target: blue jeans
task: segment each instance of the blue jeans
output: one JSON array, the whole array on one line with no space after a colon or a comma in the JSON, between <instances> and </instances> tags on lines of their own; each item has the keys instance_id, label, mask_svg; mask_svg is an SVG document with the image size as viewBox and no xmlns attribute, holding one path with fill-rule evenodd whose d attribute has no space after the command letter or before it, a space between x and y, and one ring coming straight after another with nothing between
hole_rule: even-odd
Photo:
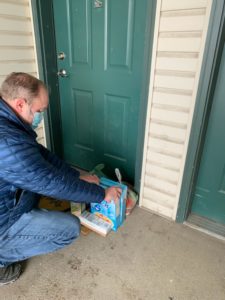
<instances>
[{"instance_id":1,"label":"blue jeans","mask_svg":"<svg viewBox=\"0 0 225 300\"><path fill-rule=\"evenodd\" d=\"M22 215L0 238L0 267L4 267L14 262L23 260L33 256L52 252L72 243L80 234L80 223L79 219L71 214L57 211L50 211L43 209L34 209L29 212Z\"/></svg>"}]
</instances>

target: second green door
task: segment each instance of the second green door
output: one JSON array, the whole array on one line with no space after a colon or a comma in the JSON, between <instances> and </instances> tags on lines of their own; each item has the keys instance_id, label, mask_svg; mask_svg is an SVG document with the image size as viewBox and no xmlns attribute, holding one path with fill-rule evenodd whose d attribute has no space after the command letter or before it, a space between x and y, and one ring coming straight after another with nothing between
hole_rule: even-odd
<instances>
[{"instance_id":1,"label":"second green door","mask_svg":"<svg viewBox=\"0 0 225 300\"><path fill-rule=\"evenodd\" d=\"M225 77L225 43L223 49L223 53L214 94L212 107L208 125L204 148L199 171L197 183L195 189L191 213L208 219L213 222L225 225L225 139L224 135L225 121L225 87L224 83Z\"/></svg>"}]
</instances>

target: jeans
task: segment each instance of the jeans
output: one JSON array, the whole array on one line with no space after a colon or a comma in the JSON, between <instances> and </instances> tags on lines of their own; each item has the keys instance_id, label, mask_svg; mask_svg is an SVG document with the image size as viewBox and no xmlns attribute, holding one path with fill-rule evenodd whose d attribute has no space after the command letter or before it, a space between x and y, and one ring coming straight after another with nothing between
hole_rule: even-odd
<instances>
[{"instance_id":1,"label":"jeans","mask_svg":"<svg viewBox=\"0 0 225 300\"><path fill-rule=\"evenodd\" d=\"M79 219L71 214L57 211L49 211L45 209L34 209L29 212L22 215L0 238L0 267L4 267L14 262L23 260L33 256L52 252L72 243L80 234L80 223Z\"/></svg>"}]
</instances>

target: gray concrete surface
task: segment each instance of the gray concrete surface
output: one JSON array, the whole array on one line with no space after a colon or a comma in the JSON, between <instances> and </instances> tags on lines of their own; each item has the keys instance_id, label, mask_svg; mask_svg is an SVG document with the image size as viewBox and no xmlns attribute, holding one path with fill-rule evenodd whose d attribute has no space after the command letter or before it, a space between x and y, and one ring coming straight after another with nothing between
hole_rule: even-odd
<instances>
[{"instance_id":1,"label":"gray concrete surface","mask_svg":"<svg viewBox=\"0 0 225 300\"><path fill-rule=\"evenodd\" d=\"M87 236L82 236L72 245L60 251L48 255L36 257L29 260L25 271L17 282L0 288L0 300L27 299L31 300L44 299L48 300L97 299L101 300L110 299L125 299L177 300L225 300L225 243L207 235L182 225L177 224L138 208L136 208L132 215L128 217L123 227L116 233L112 232L105 238L92 233Z\"/></svg>"}]
</instances>

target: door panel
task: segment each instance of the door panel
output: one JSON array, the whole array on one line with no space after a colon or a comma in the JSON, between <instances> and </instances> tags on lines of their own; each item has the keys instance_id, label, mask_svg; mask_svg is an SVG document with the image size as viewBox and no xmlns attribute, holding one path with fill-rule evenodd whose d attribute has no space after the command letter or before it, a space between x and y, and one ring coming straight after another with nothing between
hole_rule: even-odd
<instances>
[{"instance_id":1,"label":"door panel","mask_svg":"<svg viewBox=\"0 0 225 300\"><path fill-rule=\"evenodd\" d=\"M66 56L64 60L58 59L58 68L67 70L68 77L59 77L61 103L64 157L69 163L84 169L90 170L97 164L103 162L111 170L118 166L126 178L132 181L134 175L138 128L141 91L143 76L144 60L145 30L147 14L147 0L142 0L141 6L137 0L103 0L100 8L95 7L95 0L53 0L56 33L57 53L64 52Z\"/></svg>"},{"instance_id":2,"label":"door panel","mask_svg":"<svg viewBox=\"0 0 225 300\"><path fill-rule=\"evenodd\" d=\"M122 6L120 0L114 1L109 1L106 8L107 12L107 16L105 19L105 38L106 44L105 46L106 54L105 60L106 64L105 69L109 70L111 68L123 69L124 71L131 70L131 64L133 45L132 43L133 39L134 17L134 1L125 0ZM117 34L119 30L119 35ZM120 22L117 21L120 20Z\"/></svg>"},{"instance_id":3,"label":"door panel","mask_svg":"<svg viewBox=\"0 0 225 300\"><path fill-rule=\"evenodd\" d=\"M223 49L223 53L221 63L214 95L212 108L209 121L205 142L203 153L201 161L197 183L194 195L194 198L192 208L192 213L205 217L213 221L225 224L225 139L224 135L225 105L225 87L224 83L225 75L225 49Z\"/></svg>"},{"instance_id":4,"label":"door panel","mask_svg":"<svg viewBox=\"0 0 225 300\"><path fill-rule=\"evenodd\" d=\"M70 1L67 12L69 36L69 46L71 61L71 65L75 65L77 64L85 66L90 65L91 61L91 46L92 44L90 39L91 35L91 11L88 6L88 0L78 1ZM62 4L65 5L65 3ZM79 41L79 43L76 42Z\"/></svg>"}]
</instances>

